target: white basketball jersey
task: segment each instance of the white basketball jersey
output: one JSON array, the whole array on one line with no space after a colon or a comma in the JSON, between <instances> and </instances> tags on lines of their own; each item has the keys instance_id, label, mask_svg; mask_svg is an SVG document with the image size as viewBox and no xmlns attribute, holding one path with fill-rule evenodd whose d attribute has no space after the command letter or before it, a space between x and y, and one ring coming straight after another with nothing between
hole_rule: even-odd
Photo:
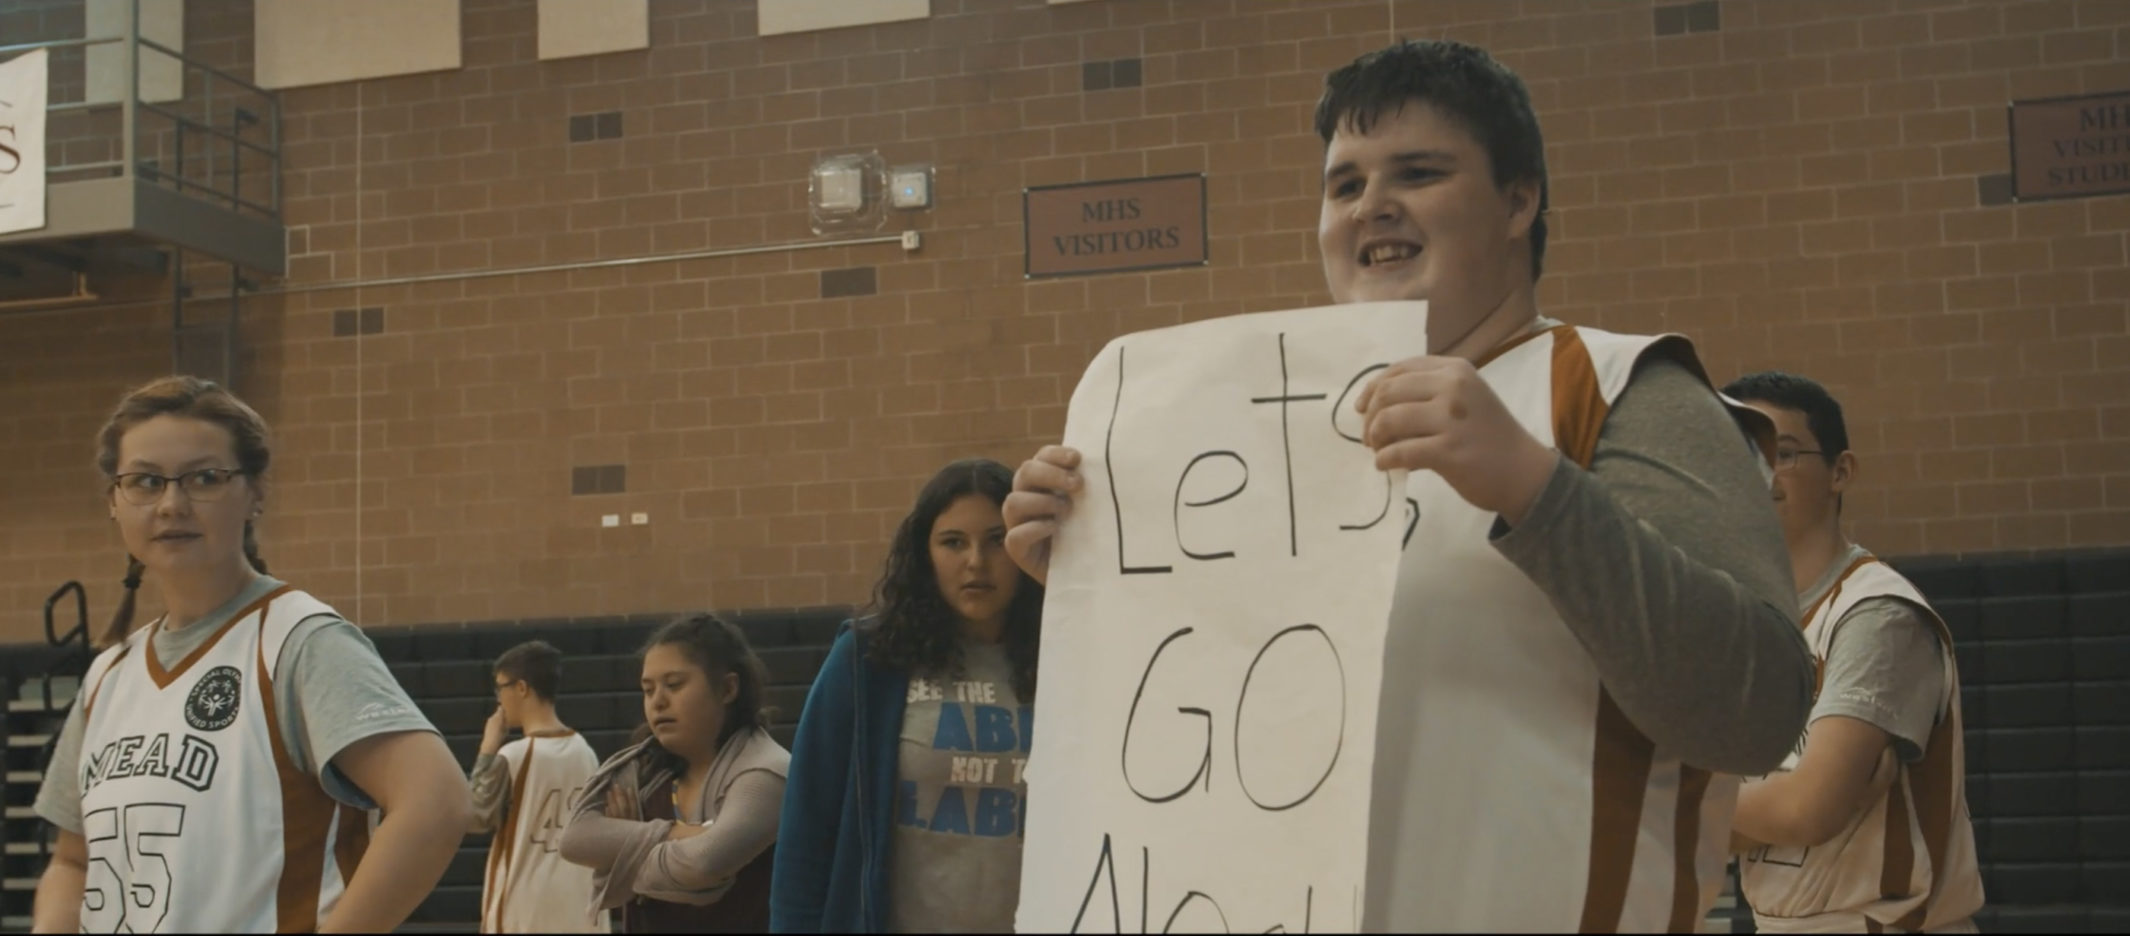
<instances>
[{"instance_id":1,"label":"white basketball jersey","mask_svg":"<svg viewBox=\"0 0 2130 936\"><path fill-rule=\"evenodd\" d=\"M565 861L559 853L560 838L575 801L600 762L582 736L572 731L562 735L521 738L506 745L498 753L512 777L510 805L491 845L484 883L481 933L610 932L608 912L603 910L588 924L585 912L593 897L593 869Z\"/></svg>"},{"instance_id":2,"label":"white basketball jersey","mask_svg":"<svg viewBox=\"0 0 2130 936\"><path fill-rule=\"evenodd\" d=\"M1834 635L1843 619L1863 600L1893 597L1920 607L1941 641L1944 682L1939 715L1920 761L1903 765L1886 793L1829 843L1805 848L1765 846L1741 856L1741 886L1762 931L1857 931L1887 927L1908 932L1964 925L1983 904L1983 893L1964 788L1964 748L1957 669L1949 631L1910 582L1873 556L1855 561L1804 619L1806 637L1822 673ZM1804 747L1801 740L1779 770L1793 771Z\"/></svg>"},{"instance_id":3,"label":"white basketball jersey","mask_svg":"<svg viewBox=\"0 0 2130 936\"><path fill-rule=\"evenodd\" d=\"M83 932L313 932L337 900L367 841L366 815L332 801L315 778L296 768L283 743L271 678L284 643L300 621L333 609L285 585L244 609L189 656L165 670L149 644L160 620L98 656L85 676L84 727L79 786L88 862L80 921Z\"/></svg>"},{"instance_id":4,"label":"white basketball jersey","mask_svg":"<svg viewBox=\"0 0 2130 936\"><path fill-rule=\"evenodd\" d=\"M1497 515L1469 504L1435 472L1413 472L1407 490L1417 512L1401 568L1384 659L1399 670L1382 681L1365 920L1370 931L1692 931L1704 918L1723 880L1737 780L1689 767L1642 735L1610 699L1590 657L1543 591L1489 543ZM1666 353L1700 372L1684 339L1621 336L1563 326L1533 335L1482 363L1479 373L1528 432L1580 466L1590 465L1605 416L1646 353Z\"/></svg>"}]
</instances>

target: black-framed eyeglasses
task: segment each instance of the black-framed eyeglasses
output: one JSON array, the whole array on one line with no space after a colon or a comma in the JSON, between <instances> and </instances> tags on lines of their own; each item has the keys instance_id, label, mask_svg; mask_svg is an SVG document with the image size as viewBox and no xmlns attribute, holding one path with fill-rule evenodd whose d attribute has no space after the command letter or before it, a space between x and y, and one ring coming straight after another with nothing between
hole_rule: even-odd
<instances>
[{"instance_id":1,"label":"black-framed eyeglasses","mask_svg":"<svg viewBox=\"0 0 2130 936\"><path fill-rule=\"evenodd\" d=\"M243 470L220 468L202 468L172 477L149 472L128 472L114 476L113 485L124 500L138 506L149 506L159 501L170 484L176 484L190 500L197 502L211 502L221 497L231 486L235 479L246 474Z\"/></svg>"},{"instance_id":2,"label":"black-framed eyeglasses","mask_svg":"<svg viewBox=\"0 0 2130 936\"><path fill-rule=\"evenodd\" d=\"M494 687L495 693L499 696L513 687L518 685L524 681L520 680L511 680L511 681L496 683Z\"/></svg>"},{"instance_id":3,"label":"black-framed eyeglasses","mask_svg":"<svg viewBox=\"0 0 2130 936\"><path fill-rule=\"evenodd\" d=\"M1775 470L1785 470L1794 466L1798 458L1803 455L1824 455L1823 450L1782 450L1778 449L1775 456Z\"/></svg>"}]
</instances>

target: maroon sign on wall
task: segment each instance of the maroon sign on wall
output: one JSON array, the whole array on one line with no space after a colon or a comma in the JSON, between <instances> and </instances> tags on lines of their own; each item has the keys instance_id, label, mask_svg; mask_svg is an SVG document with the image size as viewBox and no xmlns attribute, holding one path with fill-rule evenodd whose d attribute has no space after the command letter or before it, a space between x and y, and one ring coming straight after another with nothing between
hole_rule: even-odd
<instances>
[{"instance_id":1,"label":"maroon sign on wall","mask_svg":"<svg viewBox=\"0 0 2130 936\"><path fill-rule=\"evenodd\" d=\"M1208 258L1204 174L1079 183L1024 189L1025 273L1029 278L1155 269L1205 264Z\"/></svg>"},{"instance_id":2,"label":"maroon sign on wall","mask_svg":"<svg viewBox=\"0 0 2130 936\"><path fill-rule=\"evenodd\" d=\"M2089 196L2130 192L2130 91L2016 102L2008 107L2014 197L2021 201Z\"/></svg>"}]
</instances>

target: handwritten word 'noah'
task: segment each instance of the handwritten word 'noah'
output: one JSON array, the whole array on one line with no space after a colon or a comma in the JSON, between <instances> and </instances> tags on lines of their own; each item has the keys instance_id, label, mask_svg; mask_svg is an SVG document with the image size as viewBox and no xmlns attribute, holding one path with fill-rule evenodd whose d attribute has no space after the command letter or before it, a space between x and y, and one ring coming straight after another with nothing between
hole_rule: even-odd
<instances>
[{"instance_id":1,"label":"handwritten word 'noah'","mask_svg":"<svg viewBox=\"0 0 2130 936\"><path fill-rule=\"evenodd\" d=\"M1153 897L1151 847L1141 846L1137 933L1206 932L1242 932L1286 933L1310 933L1319 912L1315 885L1303 885L1299 902L1300 928L1291 930L1285 921L1260 929L1261 921L1231 920L1215 896L1199 889L1187 889L1171 907L1159 930L1152 928ZM1069 930L1077 934L1088 921L1090 909L1100 918L1101 884L1107 883L1110 932L1127 933L1125 912L1128 902L1118 888L1115 849L1112 836L1105 833L1092 875ZM1359 893L1357 888L1351 893L1352 929L1359 932Z\"/></svg>"}]
</instances>

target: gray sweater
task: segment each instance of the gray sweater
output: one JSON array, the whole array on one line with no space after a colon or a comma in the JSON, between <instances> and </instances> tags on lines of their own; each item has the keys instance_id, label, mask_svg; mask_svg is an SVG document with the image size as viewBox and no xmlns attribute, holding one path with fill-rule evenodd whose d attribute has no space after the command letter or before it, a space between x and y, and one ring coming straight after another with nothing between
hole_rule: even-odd
<instances>
[{"instance_id":1,"label":"gray sweater","mask_svg":"<svg viewBox=\"0 0 2130 936\"><path fill-rule=\"evenodd\" d=\"M1539 586L1592 657L1604 685L1624 714L1654 743L1702 769L1742 775L1756 775L1778 766L1803 727L1812 702L1815 667L1801 633L1786 547L1772 505L1769 483L1745 447L1737 424L1701 377L1669 358L1654 355L1643 362L1608 414L1589 471L1563 458L1520 526L1496 532L1495 547Z\"/></svg>"}]
</instances>

